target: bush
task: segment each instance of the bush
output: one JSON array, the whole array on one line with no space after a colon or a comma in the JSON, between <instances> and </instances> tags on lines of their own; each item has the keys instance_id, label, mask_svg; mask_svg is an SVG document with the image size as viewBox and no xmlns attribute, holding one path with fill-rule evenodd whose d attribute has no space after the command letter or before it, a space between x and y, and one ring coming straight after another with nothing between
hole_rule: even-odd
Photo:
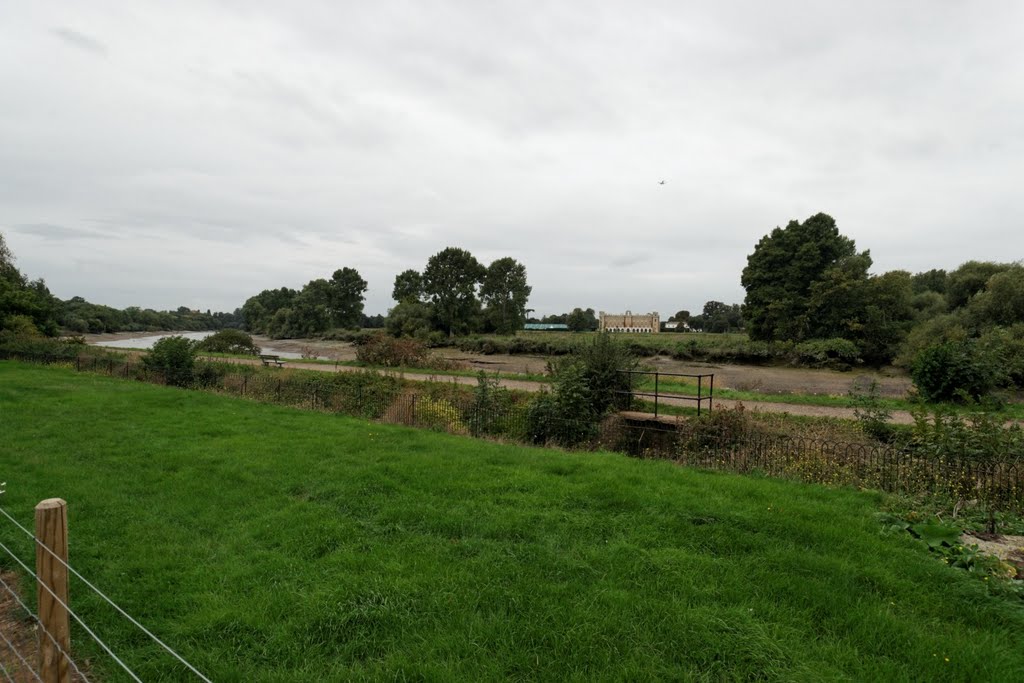
<instances>
[{"instance_id":1,"label":"bush","mask_svg":"<svg viewBox=\"0 0 1024 683\"><path fill-rule=\"evenodd\" d=\"M596 335L589 343L579 344L570 357L555 362L552 366L556 378L565 371L579 372L586 384L591 402L591 411L595 417L601 417L611 409L625 409L629 407L630 394L635 384L636 376L629 373L638 369L639 363L629 347L612 339L610 333Z\"/></svg>"},{"instance_id":2,"label":"bush","mask_svg":"<svg viewBox=\"0 0 1024 683\"><path fill-rule=\"evenodd\" d=\"M152 349L142 359L143 364L150 370L163 374L168 385L177 386L187 386L192 383L195 358L195 343L181 336L169 336L160 339L154 344Z\"/></svg>"},{"instance_id":3,"label":"bush","mask_svg":"<svg viewBox=\"0 0 1024 683\"><path fill-rule=\"evenodd\" d=\"M814 367L837 367L848 370L851 366L862 362L860 350L856 344L846 339L840 338L810 340L797 344L794 350L795 360L798 364Z\"/></svg>"},{"instance_id":4,"label":"bush","mask_svg":"<svg viewBox=\"0 0 1024 683\"><path fill-rule=\"evenodd\" d=\"M1016 324L1009 328L998 327L989 329L978 340L978 344L983 354L989 355L996 359L996 365L998 369L997 384L1002 387L1011 388L1024 388L1024 324Z\"/></svg>"},{"instance_id":5,"label":"bush","mask_svg":"<svg viewBox=\"0 0 1024 683\"><path fill-rule=\"evenodd\" d=\"M528 441L538 444L555 444L567 447L577 446L596 437L598 433L598 415L595 411L592 393L582 365L574 362L563 366L556 377L553 392L543 392L537 395L528 407L526 419Z\"/></svg>"},{"instance_id":6,"label":"bush","mask_svg":"<svg viewBox=\"0 0 1024 683\"><path fill-rule=\"evenodd\" d=\"M930 401L943 401L962 400L965 396L977 401L988 395L996 385L997 367L990 355L982 351L974 339L959 341L949 341L928 346L917 355L911 368L911 374L914 384L921 396Z\"/></svg>"},{"instance_id":7,"label":"bush","mask_svg":"<svg viewBox=\"0 0 1024 683\"><path fill-rule=\"evenodd\" d=\"M882 443L890 443L896 438L896 428L890 423L891 412L882 405L879 392L878 382L872 378L868 382L863 378L859 378L852 383L848 396L854 401L854 414L864 432L869 436Z\"/></svg>"},{"instance_id":8,"label":"bush","mask_svg":"<svg viewBox=\"0 0 1024 683\"><path fill-rule=\"evenodd\" d=\"M224 329L200 341L195 348L199 351L239 354L259 355L261 350L254 342L250 335L238 329Z\"/></svg>"},{"instance_id":9,"label":"bush","mask_svg":"<svg viewBox=\"0 0 1024 683\"><path fill-rule=\"evenodd\" d=\"M512 396L508 390L500 385L500 381L497 377L489 378L484 371L479 371L477 378L477 384L473 392L473 401L470 407L469 414L470 433L474 436L479 436L485 434L498 434L505 431L505 424L512 401Z\"/></svg>"},{"instance_id":10,"label":"bush","mask_svg":"<svg viewBox=\"0 0 1024 683\"><path fill-rule=\"evenodd\" d=\"M357 342L356 355L357 360L372 365L391 367L400 367L421 366L426 361L428 352L426 345L420 340L407 337L403 338L395 338L382 333L376 333L363 338Z\"/></svg>"},{"instance_id":11,"label":"bush","mask_svg":"<svg viewBox=\"0 0 1024 683\"><path fill-rule=\"evenodd\" d=\"M105 355L109 353L97 347L88 347L70 340L61 340L38 336L20 336L8 330L0 330L0 350L15 354L23 354L27 356L47 356L55 359L74 360L79 354L96 355Z\"/></svg>"}]
</instances>

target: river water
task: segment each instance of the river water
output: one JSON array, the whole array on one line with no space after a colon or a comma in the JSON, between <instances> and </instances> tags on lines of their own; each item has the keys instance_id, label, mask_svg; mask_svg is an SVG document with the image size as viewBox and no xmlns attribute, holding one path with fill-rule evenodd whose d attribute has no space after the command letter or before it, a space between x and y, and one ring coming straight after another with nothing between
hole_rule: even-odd
<instances>
[{"instance_id":1,"label":"river water","mask_svg":"<svg viewBox=\"0 0 1024 683\"><path fill-rule=\"evenodd\" d=\"M197 342L215 333L211 331L200 331L198 332L183 332L167 333L156 335L134 337L120 340L94 342L93 345L114 348L149 349L160 339L171 336L180 336ZM261 353L275 355L289 359L299 359L303 356L298 353L279 350L268 346L261 346Z\"/></svg>"}]
</instances>

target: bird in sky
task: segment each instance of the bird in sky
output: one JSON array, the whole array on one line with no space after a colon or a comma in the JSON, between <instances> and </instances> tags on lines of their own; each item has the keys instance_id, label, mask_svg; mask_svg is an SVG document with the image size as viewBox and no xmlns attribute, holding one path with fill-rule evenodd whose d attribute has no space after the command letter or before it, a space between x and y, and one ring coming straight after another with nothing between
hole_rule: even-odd
<instances>
[{"instance_id":1,"label":"bird in sky","mask_svg":"<svg viewBox=\"0 0 1024 683\"><path fill-rule=\"evenodd\" d=\"M660 180L658 184L661 185L665 185L666 183L666 181L664 180Z\"/></svg>"}]
</instances>

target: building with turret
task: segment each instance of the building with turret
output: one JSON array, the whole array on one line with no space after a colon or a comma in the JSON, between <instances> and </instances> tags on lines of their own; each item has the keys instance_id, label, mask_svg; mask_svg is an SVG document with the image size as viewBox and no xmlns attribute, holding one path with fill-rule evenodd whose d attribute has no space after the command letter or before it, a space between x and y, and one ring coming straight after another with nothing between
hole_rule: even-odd
<instances>
[{"instance_id":1,"label":"building with turret","mask_svg":"<svg viewBox=\"0 0 1024 683\"><path fill-rule=\"evenodd\" d=\"M623 314L609 314L601 311L599 315L599 331L605 332L660 333L660 321L658 312L642 314L634 314L628 310Z\"/></svg>"}]
</instances>

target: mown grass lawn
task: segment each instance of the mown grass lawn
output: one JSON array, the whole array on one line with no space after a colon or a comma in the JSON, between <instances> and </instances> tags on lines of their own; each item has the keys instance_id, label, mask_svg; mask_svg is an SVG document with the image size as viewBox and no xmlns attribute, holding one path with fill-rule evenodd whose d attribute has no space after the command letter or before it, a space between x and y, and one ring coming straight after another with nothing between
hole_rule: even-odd
<instances>
[{"instance_id":1,"label":"mown grass lawn","mask_svg":"<svg viewBox=\"0 0 1024 683\"><path fill-rule=\"evenodd\" d=\"M2 506L27 524L36 501L58 495L69 502L71 563L216 681L428 680L1024 680L1024 609L988 594L982 581L942 565L911 539L880 534L876 495L761 479L688 471L666 462L633 460L623 456L514 447L55 369L0 362L0 480L8 483ZM72 604L145 680L189 680L187 675L73 581ZM120 680L109 662L77 631L74 648L107 680ZM31 558L31 549L5 521L0 539Z\"/></svg>"}]
</instances>

